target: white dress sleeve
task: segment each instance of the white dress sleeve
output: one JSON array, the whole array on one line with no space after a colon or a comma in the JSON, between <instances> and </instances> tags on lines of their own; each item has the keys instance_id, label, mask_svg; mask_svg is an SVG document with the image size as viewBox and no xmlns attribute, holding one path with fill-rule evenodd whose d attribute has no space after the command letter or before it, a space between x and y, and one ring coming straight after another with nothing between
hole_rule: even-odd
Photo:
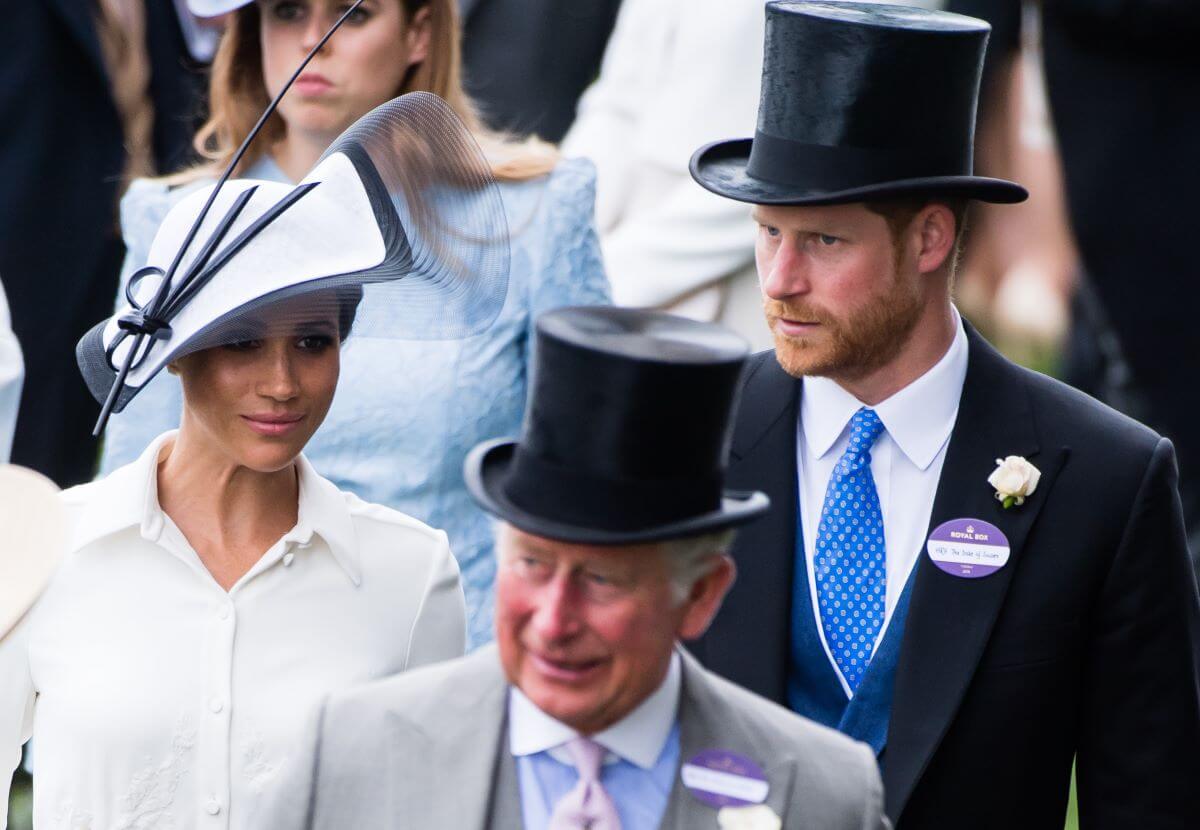
<instances>
[{"instance_id":1,"label":"white dress sleeve","mask_svg":"<svg viewBox=\"0 0 1200 830\"><path fill-rule=\"evenodd\" d=\"M642 213L636 221L623 223L602 237L601 245L616 305L632 307L666 307L751 265L754 260L754 229L749 206L705 191L688 177L681 175L664 192L653 208Z\"/></svg>"},{"instance_id":2,"label":"white dress sleeve","mask_svg":"<svg viewBox=\"0 0 1200 830\"><path fill-rule=\"evenodd\" d=\"M664 47L660 18L673 14L675 8L658 0L623 0L606 47L599 74L579 99L575 120L562 140L562 149L565 156L587 158L593 162L601 178L600 193L596 201L596 225L601 233L607 233L620 219L620 208L636 185L636 171L631 146L649 102L645 93L647 55L660 55Z\"/></svg>"},{"instance_id":3,"label":"white dress sleeve","mask_svg":"<svg viewBox=\"0 0 1200 830\"><path fill-rule=\"evenodd\" d=\"M12 330L9 309L2 285L0 285L0 462L7 462L10 456L23 383L24 367L22 352L18 341Z\"/></svg>"},{"instance_id":4,"label":"white dress sleeve","mask_svg":"<svg viewBox=\"0 0 1200 830\"><path fill-rule=\"evenodd\" d=\"M445 533L439 533L440 540L435 550L424 592L411 632L405 670L460 657L464 654L466 645L466 613L464 596L457 563L451 552Z\"/></svg>"},{"instance_id":5,"label":"white dress sleeve","mask_svg":"<svg viewBox=\"0 0 1200 830\"><path fill-rule=\"evenodd\" d=\"M0 803L6 810L0 816L0 830L7 826L7 810L13 774L20 762L22 745L31 737L35 696L28 658L29 616L0 642Z\"/></svg>"},{"instance_id":6,"label":"white dress sleeve","mask_svg":"<svg viewBox=\"0 0 1200 830\"><path fill-rule=\"evenodd\" d=\"M748 205L711 194L692 180L687 161L696 149L712 141L752 136L755 125L761 73L765 11L763 0L690 0L685 16L678 13L677 4L651 0L624 0L597 79L580 100L577 119L562 142L566 155L591 158L597 169L596 217L614 304L635 307L668 307L752 265L754 234Z\"/></svg>"}]
</instances>

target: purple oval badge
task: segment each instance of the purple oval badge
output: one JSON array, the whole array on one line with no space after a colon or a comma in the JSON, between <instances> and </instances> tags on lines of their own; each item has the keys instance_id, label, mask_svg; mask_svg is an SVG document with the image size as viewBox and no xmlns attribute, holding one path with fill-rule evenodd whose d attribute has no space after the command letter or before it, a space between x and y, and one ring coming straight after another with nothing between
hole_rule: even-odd
<instances>
[{"instance_id":1,"label":"purple oval badge","mask_svg":"<svg viewBox=\"0 0 1200 830\"><path fill-rule=\"evenodd\" d=\"M714 808L747 806L764 802L769 790L767 779L762 769L749 758L732 752L721 750L705 750L692 757L681 769L681 777L684 784L696 799Z\"/></svg>"},{"instance_id":2,"label":"purple oval badge","mask_svg":"<svg viewBox=\"0 0 1200 830\"><path fill-rule=\"evenodd\" d=\"M1010 555L1009 542L1001 530L990 523L977 519L964 518L946 522L935 529L927 541L927 551L931 559L939 569L956 577L969 578L985 577L997 571L1007 563Z\"/></svg>"}]
</instances>

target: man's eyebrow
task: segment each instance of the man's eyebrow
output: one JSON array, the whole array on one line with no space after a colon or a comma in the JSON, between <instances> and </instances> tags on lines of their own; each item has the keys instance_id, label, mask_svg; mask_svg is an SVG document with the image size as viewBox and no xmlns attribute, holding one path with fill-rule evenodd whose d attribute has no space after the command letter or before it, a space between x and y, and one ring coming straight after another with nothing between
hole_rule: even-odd
<instances>
[{"instance_id":1,"label":"man's eyebrow","mask_svg":"<svg viewBox=\"0 0 1200 830\"><path fill-rule=\"evenodd\" d=\"M553 552L551 547L532 537L527 536L526 538L522 538L514 537L510 542L510 548L513 552L518 553L525 552L545 555Z\"/></svg>"}]
</instances>

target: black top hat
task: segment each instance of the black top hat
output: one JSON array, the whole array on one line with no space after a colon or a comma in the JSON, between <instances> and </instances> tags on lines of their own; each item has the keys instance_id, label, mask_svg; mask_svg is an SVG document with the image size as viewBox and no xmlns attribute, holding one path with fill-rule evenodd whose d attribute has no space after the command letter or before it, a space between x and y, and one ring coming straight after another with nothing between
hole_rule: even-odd
<instances>
[{"instance_id":1,"label":"black top hat","mask_svg":"<svg viewBox=\"0 0 1200 830\"><path fill-rule=\"evenodd\" d=\"M1023 187L1007 181L973 175L973 143L977 100L989 25L984 21L945 12L861 2L805 2L778 0L767 4L764 64L757 128L754 138L714 142L695 152L689 165L694 179L713 193L757 204L829 204L928 194L955 195L1000 203L1022 202L1028 195Z\"/></svg>"},{"instance_id":2,"label":"black top hat","mask_svg":"<svg viewBox=\"0 0 1200 830\"><path fill-rule=\"evenodd\" d=\"M719 326L654 312L606 307L562 308L542 315L537 322L534 386L520 441L496 440L477 445L467 457L463 471L470 491L483 508L526 532L562 541L592 544L620 544L646 542L703 534L748 521L770 507L765 493L722 491L730 433L740 374L748 353L747 343Z\"/></svg>"}]
</instances>

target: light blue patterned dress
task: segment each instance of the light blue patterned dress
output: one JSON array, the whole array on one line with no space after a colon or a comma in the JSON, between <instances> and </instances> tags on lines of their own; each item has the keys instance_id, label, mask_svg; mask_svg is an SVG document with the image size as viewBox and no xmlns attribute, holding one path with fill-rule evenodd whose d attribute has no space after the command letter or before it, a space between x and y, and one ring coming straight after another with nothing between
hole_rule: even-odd
<instances>
[{"instance_id":1,"label":"light blue patterned dress","mask_svg":"<svg viewBox=\"0 0 1200 830\"><path fill-rule=\"evenodd\" d=\"M468 632L471 648L492 639L494 561L491 520L476 507L466 490L461 471L465 455L479 441L518 434L525 407L534 318L543 311L561 306L609 303L609 288L593 223L594 171L589 161L564 159L548 177L500 186L511 235L511 269L507 296L501 315L487 332L461 341L392 341L350 338L343 349L340 385L327 419L306 448L305 455L321 474L368 501L384 504L446 531L461 569L468 610ZM164 371L107 425L101 462L102 475L134 460L157 435L180 424L181 392L177 379ZM199 184L169 189L158 181L135 181L120 205L123 231L129 251L121 281L144 264L155 232L170 207ZM246 177L286 181L284 174L267 158L249 169Z\"/></svg>"}]
</instances>

